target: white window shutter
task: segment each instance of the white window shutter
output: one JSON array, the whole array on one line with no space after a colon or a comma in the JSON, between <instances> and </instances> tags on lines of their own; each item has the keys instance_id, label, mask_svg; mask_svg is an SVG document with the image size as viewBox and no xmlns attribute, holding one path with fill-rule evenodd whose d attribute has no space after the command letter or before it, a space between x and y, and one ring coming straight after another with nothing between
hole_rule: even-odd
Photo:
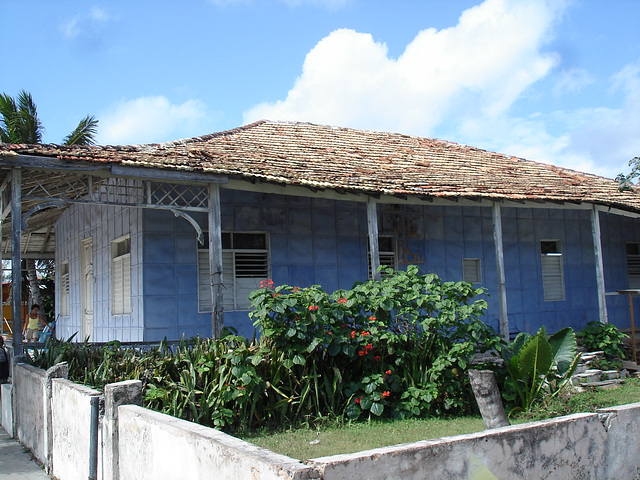
<instances>
[{"instance_id":1,"label":"white window shutter","mask_svg":"<svg viewBox=\"0 0 640 480\"><path fill-rule=\"evenodd\" d=\"M640 255L627 254L627 261L628 272L629 288L631 289L640 289Z\"/></svg>"},{"instance_id":2,"label":"white window shutter","mask_svg":"<svg viewBox=\"0 0 640 480\"><path fill-rule=\"evenodd\" d=\"M557 254L555 255L542 255L542 273L544 297L544 301L550 302L553 301L561 301L565 300L565 295L563 275L563 258L561 254Z\"/></svg>"},{"instance_id":3,"label":"white window shutter","mask_svg":"<svg viewBox=\"0 0 640 480\"><path fill-rule=\"evenodd\" d=\"M481 264L480 259L476 258L465 258L462 260L463 272L463 281L470 283L482 283L481 270Z\"/></svg>"},{"instance_id":4,"label":"white window shutter","mask_svg":"<svg viewBox=\"0 0 640 480\"><path fill-rule=\"evenodd\" d=\"M61 283L60 290L60 310L59 312L61 316L69 316L69 274L67 273L61 275L60 279Z\"/></svg>"}]
</instances>

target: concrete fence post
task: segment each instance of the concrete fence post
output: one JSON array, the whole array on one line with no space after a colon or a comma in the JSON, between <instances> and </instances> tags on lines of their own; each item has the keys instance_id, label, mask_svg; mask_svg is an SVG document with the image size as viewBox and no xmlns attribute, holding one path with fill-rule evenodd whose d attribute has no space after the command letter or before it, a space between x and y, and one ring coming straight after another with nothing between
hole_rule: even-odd
<instances>
[{"instance_id":1,"label":"concrete fence post","mask_svg":"<svg viewBox=\"0 0 640 480\"><path fill-rule=\"evenodd\" d=\"M130 404L142 406L142 382L138 380L129 380L106 385L104 390L105 402L105 408L103 426L103 439L104 443L103 460L103 476L104 480L119 480L119 459L118 406L123 405Z\"/></svg>"},{"instance_id":2,"label":"concrete fence post","mask_svg":"<svg viewBox=\"0 0 640 480\"><path fill-rule=\"evenodd\" d=\"M52 454L53 446L52 410L52 379L57 378L68 379L68 365L66 362L62 362L51 367L45 372L45 393L44 397L45 403L45 423L44 427L45 445L44 452L45 456L45 460L44 464L46 472L50 474L52 472L53 462Z\"/></svg>"}]
</instances>

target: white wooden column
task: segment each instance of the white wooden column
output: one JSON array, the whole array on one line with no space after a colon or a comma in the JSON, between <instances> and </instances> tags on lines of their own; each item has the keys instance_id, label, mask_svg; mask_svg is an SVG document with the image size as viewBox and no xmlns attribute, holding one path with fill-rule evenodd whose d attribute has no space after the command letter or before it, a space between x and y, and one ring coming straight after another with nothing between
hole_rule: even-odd
<instances>
[{"instance_id":1,"label":"white wooden column","mask_svg":"<svg viewBox=\"0 0 640 480\"><path fill-rule=\"evenodd\" d=\"M596 205L593 205L591 212L591 225L593 241L595 266L596 270L597 290L599 310L599 318L601 323L608 323L608 318L606 304L606 299L604 275L602 250L601 241L601 235L599 215Z\"/></svg>"},{"instance_id":2,"label":"white wooden column","mask_svg":"<svg viewBox=\"0 0 640 480\"><path fill-rule=\"evenodd\" d=\"M11 207L12 229L12 310L13 338L14 358L23 355L22 332L22 292L21 251L22 220L21 205L21 168L13 168L11 182Z\"/></svg>"},{"instance_id":3,"label":"white wooden column","mask_svg":"<svg viewBox=\"0 0 640 480\"><path fill-rule=\"evenodd\" d=\"M378 269L380 265L379 253L378 232L377 207L376 200L370 197L367 203L368 235L370 256L371 278L378 280L381 278L380 273Z\"/></svg>"},{"instance_id":4,"label":"white wooden column","mask_svg":"<svg viewBox=\"0 0 640 480\"><path fill-rule=\"evenodd\" d=\"M212 323L212 337L219 338L221 334L223 326L223 281L221 218L220 193L219 184L210 183L208 191L209 199L208 221L209 243L208 247L209 257L209 265L212 307L211 321Z\"/></svg>"},{"instance_id":5,"label":"white wooden column","mask_svg":"<svg viewBox=\"0 0 640 480\"><path fill-rule=\"evenodd\" d=\"M496 256L497 277L499 309L499 319L500 335L505 341L509 342L509 327L507 311L507 302L505 276L502 233L501 214L501 208L498 203L494 203L492 208L493 226L493 233Z\"/></svg>"}]
</instances>

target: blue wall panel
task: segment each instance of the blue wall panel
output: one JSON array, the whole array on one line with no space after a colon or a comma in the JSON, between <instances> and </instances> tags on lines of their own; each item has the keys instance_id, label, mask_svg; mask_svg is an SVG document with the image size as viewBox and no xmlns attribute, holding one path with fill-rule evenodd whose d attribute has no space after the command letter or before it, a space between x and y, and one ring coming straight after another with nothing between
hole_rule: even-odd
<instances>
[{"instance_id":1,"label":"blue wall panel","mask_svg":"<svg viewBox=\"0 0 640 480\"><path fill-rule=\"evenodd\" d=\"M582 328L587 321L598 319L595 270L589 210L538 209L502 207L502 218L509 321L512 334L522 331L535 332L542 324L551 332L566 326ZM353 282L367 279L367 234L366 205L362 203L232 191L222 188L223 231L263 231L270 235L271 274L275 284L288 284L302 287L317 284L330 291L339 288L351 288ZM482 283L476 286L487 288L488 309L485 321L498 328L498 291L491 208L483 207L378 204L380 235L396 236L399 265L417 264L423 272L435 272L446 281L462 280L462 258L481 258ZM210 314L197 312L196 245L194 227L169 213L151 210L144 213L144 271L145 317L156 319L147 324L145 338L153 339L173 329L173 337L192 332L207 336L211 330ZM640 241L640 228L637 221L609 214L601 214L606 289L609 292L628 287L624 241ZM545 302L542 282L540 240L560 240L564 271L565 301ZM607 296L610 322L623 327L628 325L628 306L625 298ZM252 337L254 330L246 312L225 312L225 323ZM207 230L206 215L196 215L203 229Z\"/></svg>"}]
</instances>

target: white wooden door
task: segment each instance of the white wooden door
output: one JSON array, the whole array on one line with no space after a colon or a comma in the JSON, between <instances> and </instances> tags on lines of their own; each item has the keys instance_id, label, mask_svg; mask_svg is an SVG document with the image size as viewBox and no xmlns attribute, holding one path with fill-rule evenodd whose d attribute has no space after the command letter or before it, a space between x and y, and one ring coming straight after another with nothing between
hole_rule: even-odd
<instances>
[{"instance_id":1,"label":"white wooden door","mask_svg":"<svg viewBox=\"0 0 640 480\"><path fill-rule=\"evenodd\" d=\"M92 238L87 238L82 243L81 262L82 274L81 293L82 325L82 340L88 339L92 340L93 334L93 317L94 283L92 256Z\"/></svg>"}]
</instances>

